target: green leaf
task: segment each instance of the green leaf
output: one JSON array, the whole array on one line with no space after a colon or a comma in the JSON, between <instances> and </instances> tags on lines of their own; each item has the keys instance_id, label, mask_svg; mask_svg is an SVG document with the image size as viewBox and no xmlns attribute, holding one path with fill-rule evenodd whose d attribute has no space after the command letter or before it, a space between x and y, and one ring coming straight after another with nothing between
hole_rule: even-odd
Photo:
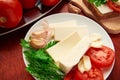
<instances>
[{"instance_id":1,"label":"green leaf","mask_svg":"<svg viewBox=\"0 0 120 80\"><path fill-rule=\"evenodd\" d=\"M20 45L25 48L31 48L30 44L28 44L30 43L23 39L19 40L21 41Z\"/></svg>"},{"instance_id":2,"label":"green leaf","mask_svg":"<svg viewBox=\"0 0 120 80\"><path fill-rule=\"evenodd\" d=\"M54 41L50 41L44 48L38 50L34 49L30 46L29 42L28 42L25 40L21 39L21 45L24 49L24 53L27 60L29 62L27 67L26 68L26 69L28 72L39 80L63 80L64 74L59 67L55 64L54 60L50 57L46 51L46 49L47 49L56 44L58 42Z\"/></svg>"},{"instance_id":3,"label":"green leaf","mask_svg":"<svg viewBox=\"0 0 120 80\"><path fill-rule=\"evenodd\" d=\"M108 1L106 0L88 0L89 2L96 5L97 6L101 6L101 5L106 3Z\"/></svg>"},{"instance_id":4,"label":"green leaf","mask_svg":"<svg viewBox=\"0 0 120 80\"><path fill-rule=\"evenodd\" d=\"M117 2L119 0L112 0L113 2Z\"/></svg>"}]
</instances>

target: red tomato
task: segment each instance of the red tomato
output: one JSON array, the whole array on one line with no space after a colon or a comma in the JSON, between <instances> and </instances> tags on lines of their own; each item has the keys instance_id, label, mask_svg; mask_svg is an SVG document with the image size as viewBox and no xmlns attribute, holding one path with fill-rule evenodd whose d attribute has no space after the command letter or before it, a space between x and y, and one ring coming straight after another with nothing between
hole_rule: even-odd
<instances>
[{"instance_id":1,"label":"red tomato","mask_svg":"<svg viewBox=\"0 0 120 80\"><path fill-rule=\"evenodd\" d=\"M12 28L16 27L21 20L22 18L22 7L19 1L17 0L0 0L0 27L7 28Z\"/></svg>"},{"instance_id":2,"label":"red tomato","mask_svg":"<svg viewBox=\"0 0 120 80\"><path fill-rule=\"evenodd\" d=\"M73 80L86 80L86 79L83 75L78 69L78 66L76 66L74 73Z\"/></svg>"},{"instance_id":3,"label":"red tomato","mask_svg":"<svg viewBox=\"0 0 120 80\"><path fill-rule=\"evenodd\" d=\"M106 46L101 47L103 48L92 48L92 47L88 50L86 54L90 57L91 61L94 65L99 67L102 68L108 67L113 63L115 56L115 55L114 51L110 48Z\"/></svg>"},{"instance_id":4,"label":"red tomato","mask_svg":"<svg viewBox=\"0 0 120 80\"><path fill-rule=\"evenodd\" d=\"M35 7L35 5L37 1L38 0L20 0L21 3L23 8L26 9L30 9L34 7Z\"/></svg>"},{"instance_id":5,"label":"red tomato","mask_svg":"<svg viewBox=\"0 0 120 80\"><path fill-rule=\"evenodd\" d=\"M76 68L75 66L72 70L71 68L71 71L65 75L64 80L72 80L74 72L75 72L75 68Z\"/></svg>"},{"instance_id":6,"label":"red tomato","mask_svg":"<svg viewBox=\"0 0 120 80\"><path fill-rule=\"evenodd\" d=\"M65 74L64 80L72 80L72 77L74 76L72 76L74 72L72 71L70 72L66 75Z\"/></svg>"},{"instance_id":7,"label":"red tomato","mask_svg":"<svg viewBox=\"0 0 120 80\"><path fill-rule=\"evenodd\" d=\"M70 71L65 77L64 80L105 80L103 78L103 74L101 70L98 68L94 67L90 68L92 69L86 72L82 73L79 71L77 66L75 66L75 68Z\"/></svg>"},{"instance_id":8,"label":"red tomato","mask_svg":"<svg viewBox=\"0 0 120 80\"><path fill-rule=\"evenodd\" d=\"M53 6L59 2L61 0L40 0L43 5L49 6Z\"/></svg>"},{"instance_id":9,"label":"red tomato","mask_svg":"<svg viewBox=\"0 0 120 80\"><path fill-rule=\"evenodd\" d=\"M101 69L94 67L92 67L92 69L90 71L84 72L83 76L87 79L85 80L104 80L102 71L101 70Z\"/></svg>"},{"instance_id":10,"label":"red tomato","mask_svg":"<svg viewBox=\"0 0 120 80\"><path fill-rule=\"evenodd\" d=\"M112 0L108 0L107 3L110 8L117 12L120 12L120 5L118 5L114 2Z\"/></svg>"}]
</instances>

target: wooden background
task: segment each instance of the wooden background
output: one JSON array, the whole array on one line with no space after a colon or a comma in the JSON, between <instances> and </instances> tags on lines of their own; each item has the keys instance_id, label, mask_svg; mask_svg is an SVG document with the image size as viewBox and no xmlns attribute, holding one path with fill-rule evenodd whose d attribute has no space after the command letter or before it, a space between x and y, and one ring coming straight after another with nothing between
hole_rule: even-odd
<instances>
[{"instance_id":1,"label":"wooden background","mask_svg":"<svg viewBox=\"0 0 120 80\"><path fill-rule=\"evenodd\" d=\"M26 72L25 67L25 66L22 55L22 47L20 45L20 39L24 38L26 34L29 29L34 23L31 24L23 28L6 35L2 36L0 36L0 80L34 80L30 74ZM119 80L120 78L120 67L119 69L120 65L120 34L115 35L109 34L112 40L115 47L116 53L116 59L114 67L112 72L108 78L107 80ZM49 14L48 15L59 12L68 12L67 9L67 2L66 4L63 0L63 2Z\"/></svg>"}]
</instances>

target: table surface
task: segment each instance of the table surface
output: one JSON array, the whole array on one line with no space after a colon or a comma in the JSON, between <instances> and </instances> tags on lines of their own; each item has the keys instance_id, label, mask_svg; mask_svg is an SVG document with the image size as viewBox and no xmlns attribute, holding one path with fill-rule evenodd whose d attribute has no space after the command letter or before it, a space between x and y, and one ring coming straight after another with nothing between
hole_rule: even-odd
<instances>
[{"instance_id":1,"label":"table surface","mask_svg":"<svg viewBox=\"0 0 120 80\"><path fill-rule=\"evenodd\" d=\"M25 66L22 55L22 47L20 45L20 39L24 38L26 34L29 29L34 23L31 24L23 28L6 35L0 37L0 80L34 80L34 79L27 71L26 73ZM114 67L110 75L107 80L116 80L120 79L120 51L120 34L115 35L111 34L109 34L113 42L115 48L116 54L116 58ZM67 9L67 4L62 5L58 6L55 10L50 13L52 14L58 12L68 12Z\"/></svg>"}]
</instances>

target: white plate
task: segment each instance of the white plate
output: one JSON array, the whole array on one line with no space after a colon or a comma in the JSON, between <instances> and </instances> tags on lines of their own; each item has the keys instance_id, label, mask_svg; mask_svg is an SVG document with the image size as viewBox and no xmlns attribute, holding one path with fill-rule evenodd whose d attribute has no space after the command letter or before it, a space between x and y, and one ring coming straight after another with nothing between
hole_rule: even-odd
<instances>
[{"instance_id":1,"label":"white plate","mask_svg":"<svg viewBox=\"0 0 120 80\"><path fill-rule=\"evenodd\" d=\"M30 35L32 32L40 30L42 28L40 26L42 21L46 20L50 23L62 22L65 21L72 20L76 20L77 21L77 25L88 25L88 26L90 33L98 33L102 35L102 39L104 43L104 45L105 45L113 49L114 51L114 47L112 41L106 31L98 24L94 21L84 16L76 14L70 13L57 13L59 14L54 14L46 17L40 20L35 24L34 24L28 32L25 37L25 40L28 40ZM113 68L114 64L114 62L112 66L108 68L103 70L104 78L104 79L108 79L107 78L110 74ZM24 61L27 66L27 62L24 56L24 53L23 55Z\"/></svg>"}]
</instances>

